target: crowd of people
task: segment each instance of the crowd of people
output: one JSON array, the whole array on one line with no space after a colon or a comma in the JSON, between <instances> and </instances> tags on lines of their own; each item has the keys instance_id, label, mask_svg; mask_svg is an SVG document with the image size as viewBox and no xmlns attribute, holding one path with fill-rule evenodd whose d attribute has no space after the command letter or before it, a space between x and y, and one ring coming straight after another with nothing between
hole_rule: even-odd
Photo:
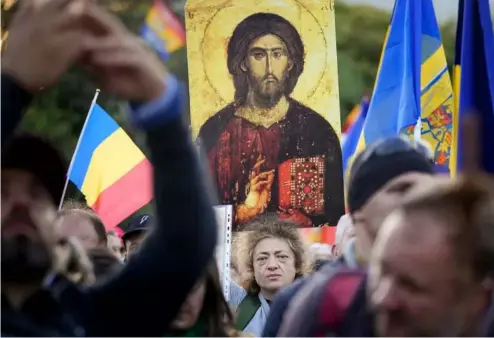
<instances>
[{"instance_id":1,"label":"crowd of people","mask_svg":"<svg viewBox=\"0 0 494 338\"><path fill-rule=\"evenodd\" d=\"M215 257L218 229L213 208L214 198L205 168L181 118L186 97L184 87L164 67L149 48L97 2L76 0L22 1L10 27L7 45L2 57L2 149L1 248L2 336L222 336L226 337L327 336L494 336L494 186L492 178L475 168L454 178L436 174L429 150L423 145L398 136L371 143L352 163L347 184L348 213L339 219L334 247L322 245L307 246L295 224L270 211L249 220L235 236L234 252L226 299ZM85 205L68 200L59 210L68 165L55 146L41 136L16 131L26 110L43 89L56 83L71 66L79 66L89 73L99 87L129 101L129 122L145 135L153 168L154 214L134 216L121 235L116 229L108 231L98 215Z\"/></svg>"}]
</instances>

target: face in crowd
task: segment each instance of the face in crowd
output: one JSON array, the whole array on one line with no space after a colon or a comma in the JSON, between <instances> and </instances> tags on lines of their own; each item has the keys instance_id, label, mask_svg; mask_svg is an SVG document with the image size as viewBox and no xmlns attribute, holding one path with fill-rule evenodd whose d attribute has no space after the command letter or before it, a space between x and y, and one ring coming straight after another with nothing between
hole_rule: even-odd
<instances>
[{"instance_id":1,"label":"face in crowd","mask_svg":"<svg viewBox=\"0 0 494 338\"><path fill-rule=\"evenodd\" d=\"M462 206L443 208L423 206L415 209L400 209L393 212L385 221L376 241L370 262L368 292L370 302L375 314L375 328L380 336L466 336L476 334L489 303L492 293L492 281L483 277L476 271L478 263L476 253L471 254L472 247L463 242L470 240L468 232L472 231L473 222L465 222L466 225L459 225L463 218L458 211ZM461 234L461 227L467 229L464 235ZM493 231L488 229L486 234Z\"/></svg>"},{"instance_id":2,"label":"face in crowd","mask_svg":"<svg viewBox=\"0 0 494 338\"><path fill-rule=\"evenodd\" d=\"M350 242L354 239L355 235L355 229L352 218L349 214L346 214L341 217L338 223L336 231L336 241L332 248L332 255L334 259L336 259L343 255L346 249L350 244Z\"/></svg>"},{"instance_id":3,"label":"face in crowd","mask_svg":"<svg viewBox=\"0 0 494 338\"><path fill-rule=\"evenodd\" d=\"M374 194L369 199L362 208L352 214L357 241L356 242L356 250L360 260L365 263L370 255L372 247L383 221L402 201L412 189L418 186L432 182L433 178L431 175L424 173L411 172L400 175L390 181Z\"/></svg>"},{"instance_id":4,"label":"face in crowd","mask_svg":"<svg viewBox=\"0 0 494 338\"><path fill-rule=\"evenodd\" d=\"M107 237L107 243L108 249L116 255L122 263L125 259L125 254L126 254L124 246L122 241L116 233L110 232Z\"/></svg>"},{"instance_id":5,"label":"face in crowd","mask_svg":"<svg viewBox=\"0 0 494 338\"><path fill-rule=\"evenodd\" d=\"M141 245L147 235L147 231L138 231L127 237L126 236L125 243L125 254L127 258L131 256Z\"/></svg>"},{"instance_id":6,"label":"face in crowd","mask_svg":"<svg viewBox=\"0 0 494 338\"><path fill-rule=\"evenodd\" d=\"M50 248L58 239L54 231L53 223L57 215L57 210L53 199L47 190L34 175L22 170L2 168L1 179L1 219L2 281L27 282L31 279L36 280L44 277L51 265L51 257Z\"/></svg>"},{"instance_id":7,"label":"face in crowd","mask_svg":"<svg viewBox=\"0 0 494 338\"><path fill-rule=\"evenodd\" d=\"M172 335L181 336L189 336L183 333L192 328L199 322L203 325L197 328L203 332L198 332L194 333L206 336L230 336L229 332L234 332L233 319L228 305L224 297L220 280L220 276L216 262L213 260L207 267L205 273L196 283L189 293L174 321L171 323Z\"/></svg>"},{"instance_id":8,"label":"face in crowd","mask_svg":"<svg viewBox=\"0 0 494 338\"><path fill-rule=\"evenodd\" d=\"M294 280L296 275L295 258L294 252L286 240L278 238L265 238L256 245L253 252L253 263L255 279L265 297L271 300L273 295L280 289L285 286L291 284Z\"/></svg>"},{"instance_id":9,"label":"face in crowd","mask_svg":"<svg viewBox=\"0 0 494 338\"><path fill-rule=\"evenodd\" d=\"M179 312L179 313L171 325L172 329L177 330L185 330L189 329L196 323L199 318L200 313L203 307L203 303L205 298L206 290L206 282L205 278L201 278L195 285L188 295Z\"/></svg>"},{"instance_id":10,"label":"face in crowd","mask_svg":"<svg viewBox=\"0 0 494 338\"><path fill-rule=\"evenodd\" d=\"M105 247L107 243L107 237L104 225L97 215L91 210L87 210L83 208L79 208L77 209L70 209L61 211L57 220L56 225L60 234L64 237L74 237L78 239L84 249L88 250L95 249L99 247Z\"/></svg>"}]
</instances>

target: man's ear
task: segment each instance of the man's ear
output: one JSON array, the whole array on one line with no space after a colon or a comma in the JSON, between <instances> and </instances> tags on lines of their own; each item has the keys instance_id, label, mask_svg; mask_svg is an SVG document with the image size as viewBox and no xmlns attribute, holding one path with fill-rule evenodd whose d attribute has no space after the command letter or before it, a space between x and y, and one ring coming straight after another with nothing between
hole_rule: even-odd
<instances>
[{"instance_id":1,"label":"man's ear","mask_svg":"<svg viewBox=\"0 0 494 338\"><path fill-rule=\"evenodd\" d=\"M245 60L243 60L240 64L240 68L243 72L247 72L247 67L245 63Z\"/></svg>"},{"instance_id":2,"label":"man's ear","mask_svg":"<svg viewBox=\"0 0 494 338\"><path fill-rule=\"evenodd\" d=\"M334 244L331 249L331 253L333 257L334 258L338 258L340 256L340 252L339 247L338 245Z\"/></svg>"}]
</instances>

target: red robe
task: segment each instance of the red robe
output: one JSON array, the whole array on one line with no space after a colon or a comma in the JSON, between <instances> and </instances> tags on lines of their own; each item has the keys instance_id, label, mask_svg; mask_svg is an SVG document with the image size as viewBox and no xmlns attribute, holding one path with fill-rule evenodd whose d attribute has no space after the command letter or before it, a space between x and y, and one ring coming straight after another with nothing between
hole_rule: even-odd
<instances>
[{"instance_id":1,"label":"red robe","mask_svg":"<svg viewBox=\"0 0 494 338\"><path fill-rule=\"evenodd\" d=\"M243 203L247 193L246 188L249 182L249 174L260 154L265 160L260 171L276 170L278 165L289 159L325 155L324 213L317 215L310 215L314 226L328 223L335 225L344 211L342 162L341 148L336 132L326 120L314 111L294 100L290 99L290 106L284 119L268 128L256 125L240 117L234 116L235 110L234 105L229 105L208 119L199 132L200 143L208 158L211 172L215 183L220 204L231 204L235 205ZM268 206L267 211L276 211L279 207L277 170L275 173L275 179L272 187L271 200ZM239 227L234 226L234 230Z\"/></svg>"}]
</instances>

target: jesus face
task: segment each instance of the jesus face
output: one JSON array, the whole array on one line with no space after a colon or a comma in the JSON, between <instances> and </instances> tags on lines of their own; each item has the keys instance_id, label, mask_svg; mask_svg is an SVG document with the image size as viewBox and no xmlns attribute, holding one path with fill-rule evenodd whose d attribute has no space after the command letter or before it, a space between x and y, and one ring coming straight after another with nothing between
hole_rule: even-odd
<instances>
[{"instance_id":1,"label":"jesus face","mask_svg":"<svg viewBox=\"0 0 494 338\"><path fill-rule=\"evenodd\" d=\"M248 74L250 90L254 95L255 100L257 103L267 107L273 107L280 99L284 93L289 72L293 66L288 54L288 50L285 43L278 37L272 34L266 34L252 41L248 49L245 61L242 65L242 70Z\"/></svg>"}]
</instances>

